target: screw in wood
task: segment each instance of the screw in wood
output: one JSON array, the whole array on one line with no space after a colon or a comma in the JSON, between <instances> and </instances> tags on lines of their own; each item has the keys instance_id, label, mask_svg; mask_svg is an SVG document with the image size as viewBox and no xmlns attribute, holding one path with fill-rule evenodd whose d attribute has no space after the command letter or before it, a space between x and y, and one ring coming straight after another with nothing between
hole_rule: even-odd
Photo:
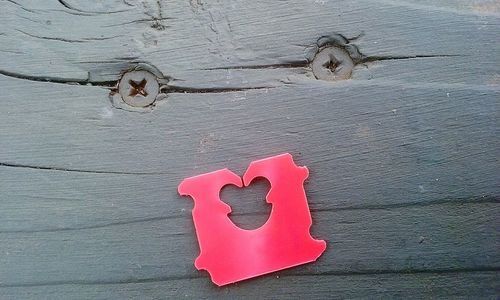
<instances>
[{"instance_id":1,"label":"screw in wood","mask_svg":"<svg viewBox=\"0 0 500 300\"><path fill-rule=\"evenodd\" d=\"M331 46L322 49L316 54L312 62L311 66L313 73L317 79L331 81L343 80L351 78L352 71L355 64L347 51L338 47Z\"/></svg>"},{"instance_id":2,"label":"screw in wood","mask_svg":"<svg viewBox=\"0 0 500 300\"><path fill-rule=\"evenodd\" d=\"M154 103L159 93L160 88L157 77L148 71L142 70L136 70L125 73L120 80L118 88L119 93L124 102L133 107L145 107Z\"/></svg>"}]
</instances>

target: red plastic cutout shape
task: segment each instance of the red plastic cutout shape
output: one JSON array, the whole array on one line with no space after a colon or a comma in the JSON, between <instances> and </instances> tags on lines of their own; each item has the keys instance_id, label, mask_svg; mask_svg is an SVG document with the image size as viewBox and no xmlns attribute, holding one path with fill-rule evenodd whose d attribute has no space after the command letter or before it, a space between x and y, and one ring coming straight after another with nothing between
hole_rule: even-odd
<instances>
[{"instance_id":1,"label":"red plastic cutout shape","mask_svg":"<svg viewBox=\"0 0 500 300\"><path fill-rule=\"evenodd\" d=\"M185 179L178 187L179 194L191 196L195 202L192 214L201 253L195 261L195 266L198 270L203 269L209 272L214 283L220 286L306 263L314 261L327 249L325 241L312 239L309 231L312 222L303 183L308 176L308 168L296 166L291 155L288 153L252 162L242 178L227 169L220 170ZM238 227L228 217L231 207L219 199L220 190L226 185L231 184L239 187L248 186L256 177L266 177L272 185L265 201L273 205L270 216L265 224L254 230L245 230Z\"/></svg>"}]
</instances>

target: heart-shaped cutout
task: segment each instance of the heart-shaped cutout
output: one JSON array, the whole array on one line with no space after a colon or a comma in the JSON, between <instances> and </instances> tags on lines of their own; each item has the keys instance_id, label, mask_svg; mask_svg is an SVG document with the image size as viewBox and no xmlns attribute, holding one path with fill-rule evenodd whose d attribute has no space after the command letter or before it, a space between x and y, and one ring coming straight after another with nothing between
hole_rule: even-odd
<instances>
[{"instance_id":1,"label":"heart-shaped cutout","mask_svg":"<svg viewBox=\"0 0 500 300\"><path fill-rule=\"evenodd\" d=\"M266 202L266 197L271 187L270 181L263 177L258 177L252 181L252 182L249 186L241 188L234 185L227 185L223 187L220 193L220 199L231 207L232 211L229 215L230 218L234 224L242 229L249 230L254 230L264 225L269 218L271 211L272 205Z\"/></svg>"}]
</instances>

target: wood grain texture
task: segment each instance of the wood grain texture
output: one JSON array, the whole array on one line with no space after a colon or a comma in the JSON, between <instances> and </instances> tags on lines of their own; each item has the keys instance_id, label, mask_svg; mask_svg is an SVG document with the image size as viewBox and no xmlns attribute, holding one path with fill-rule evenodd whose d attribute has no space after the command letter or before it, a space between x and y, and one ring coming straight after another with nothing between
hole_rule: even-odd
<instances>
[{"instance_id":1,"label":"wood grain texture","mask_svg":"<svg viewBox=\"0 0 500 300\"><path fill-rule=\"evenodd\" d=\"M66 299L84 296L93 299L155 299L176 298L201 299L213 297L225 299L244 298L262 298L285 299L296 296L298 291L307 291L307 296L321 299L342 298L346 299L369 298L385 298L389 295L394 298L406 298L423 299L436 298L475 299L480 294L482 298L493 299L498 295L498 287L495 282L500 279L497 272L472 272L473 273L425 274L394 274L318 276L272 276L268 279L262 278L255 279L251 282L241 282L230 287L218 288L204 278L169 280L170 285L164 281L153 282L85 284L79 283L50 286L29 286L4 288L2 295L5 299L32 298Z\"/></svg>"},{"instance_id":2,"label":"wood grain texture","mask_svg":"<svg viewBox=\"0 0 500 300\"><path fill-rule=\"evenodd\" d=\"M111 0L94 3L72 0L31 1L5 0L0 2L0 224L0 299L83 299L244 298L434 298L491 299L500 296L500 187L498 101L500 94L499 60L500 6L494 1L469 0L451 1L336 1L181 1ZM182 178L226 167L242 175L250 161L285 152L292 152L298 164L308 166L311 174L305 186L313 216L312 236L327 240L329 248L317 262L222 288L212 285L206 272L197 272L193 265L198 248L190 214L192 199L179 197L175 190ZM108 96L121 73L141 62L161 71L167 94L151 111L135 112L114 108ZM319 37L340 33L361 51L364 61L355 67L351 80L334 82L316 81L308 64ZM232 206L234 222L253 229L264 222L270 209L261 201L268 186L260 182L243 191L225 189L221 197Z\"/></svg>"}]
</instances>

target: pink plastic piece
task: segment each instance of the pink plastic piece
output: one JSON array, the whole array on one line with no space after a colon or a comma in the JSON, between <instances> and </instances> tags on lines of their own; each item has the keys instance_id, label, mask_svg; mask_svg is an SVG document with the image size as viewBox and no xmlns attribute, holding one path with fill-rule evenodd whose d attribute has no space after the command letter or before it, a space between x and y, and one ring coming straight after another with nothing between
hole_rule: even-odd
<instances>
[{"instance_id":1,"label":"pink plastic piece","mask_svg":"<svg viewBox=\"0 0 500 300\"><path fill-rule=\"evenodd\" d=\"M178 188L180 195L189 195L194 199L195 203L192 213L201 253L195 261L195 266L198 270L203 269L209 272L214 283L220 286L314 261L326 250L326 241L312 239L309 231L312 222L303 184L309 173L307 168L296 166L291 155L288 153L252 162L242 178L227 169L220 170L185 179ZM240 187L247 186L257 177L266 177L272 185L265 201L272 204L270 216L266 223L256 230L245 230L238 227L228 217L232 207L220 200L219 193L223 186L230 184Z\"/></svg>"}]
</instances>

